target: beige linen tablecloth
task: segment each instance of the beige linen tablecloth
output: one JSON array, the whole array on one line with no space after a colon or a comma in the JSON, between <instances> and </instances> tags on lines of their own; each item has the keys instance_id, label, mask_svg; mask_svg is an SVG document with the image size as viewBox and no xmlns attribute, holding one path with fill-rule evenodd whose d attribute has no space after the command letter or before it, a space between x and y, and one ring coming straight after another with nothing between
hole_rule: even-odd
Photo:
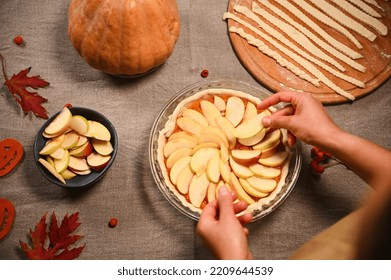
<instances>
[{"instance_id":1,"label":"beige linen tablecloth","mask_svg":"<svg viewBox=\"0 0 391 280\"><path fill-rule=\"evenodd\" d=\"M76 232L85 236L78 244L87 244L79 259L208 259L213 257L203 246L195 233L196 223L183 215L166 201L153 180L148 161L148 139L153 122L165 103L180 90L193 83L218 78L228 78L241 80L262 88L243 67L233 51L222 16L227 9L228 0L189 0L177 1L181 20L181 33L173 54L163 66L147 76L137 79L118 79L90 68L78 55L72 47L67 37L67 8L70 1L35 0L0 0L0 51L7 61L7 70L10 75L31 66L31 75L39 75L50 82L50 87L37 91L49 100L44 105L51 115L58 111L67 103L97 110L113 122L119 137L119 150L115 162L104 178L89 189L77 190L62 189L44 179L38 171L33 158L33 148L34 136L45 121L30 115L25 116L9 93L1 77L0 94L0 139L16 138L24 145L25 156L20 165L7 176L0 178L0 196L12 201L16 209L16 218L12 230L6 238L0 241L0 259L25 259L19 247L19 240L27 241L29 229L34 227L44 213L55 212L59 219L68 214L79 212L81 225ZM308 166L310 161L309 146L303 146L304 161L299 179L295 188L283 205L266 217L249 225L249 243L254 257L258 259L285 259L307 240L343 217L360 205L363 196L369 189L364 182L341 165L327 170L320 178L311 177ZM383 146L391 148L391 82L388 81L373 93L350 104L328 106L327 110L339 125L350 132L374 141ZM12 41L15 35L22 35L26 45L16 46ZM119 225L110 229L107 224L111 217L118 217ZM204 80L199 74L204 68L209 70L209 77Z\"/></svg>"}]
</instances>

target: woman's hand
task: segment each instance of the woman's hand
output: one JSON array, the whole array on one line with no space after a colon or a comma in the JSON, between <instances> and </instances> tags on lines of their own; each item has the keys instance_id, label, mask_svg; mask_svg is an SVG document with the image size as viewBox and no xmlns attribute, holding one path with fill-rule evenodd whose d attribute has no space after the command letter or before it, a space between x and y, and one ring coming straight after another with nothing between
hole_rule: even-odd
<instances>
[{"instance_id":1,"label":"woman's hand","mask_svg":"<svg viewBox=\"0 0 391 280\"><path fill-rule=\"evenodd\" d=\"M242 201L234 204L233 202L236 198L236 194L230 193L227 188L224 186L219 189L219 197L204 208L196 229L197 234L199 235L205 244L212 252L217 259L251 259L252 257L248 247L247 236L249 231L243 226L252 220L252 215L248 213L238 217L235 215L246 209L248 205Z\"/></svg>"},{"instance_id":2,"label":"woman's hand","mask_svg":"<svg viewBox=\"0 0 391 280\"><path fill-rule=\"evenodd\" d=\"M263 124L265 127L280 128L285 128L296 137L309 144L323 148L325 145L325 141L332 135L341 132L326 112L321 103L310 94L304 92L300 92L282 91L284 92L279 92L265 99L258 105L258 109L266 109L270 106L283 102L289 103L288 105L269 116L263 118Z\"/></svg>"}]
</instances>

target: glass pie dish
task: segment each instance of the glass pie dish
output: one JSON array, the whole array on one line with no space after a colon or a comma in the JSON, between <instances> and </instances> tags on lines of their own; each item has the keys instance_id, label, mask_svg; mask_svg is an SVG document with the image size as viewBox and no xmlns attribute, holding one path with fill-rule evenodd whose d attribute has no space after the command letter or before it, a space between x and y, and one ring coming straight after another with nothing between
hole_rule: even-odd
<instances>
[{"instance_id":1,"label":"glass pie dish","mask_svg":"<svg viewBox=\"0 0 391 280\"><path fill-rule=\"evenodd\" d=\"M159 113L152 127L149 142L149 160L151 171L157 186L163 195L175 208L188 217L194 220L198 220L202 211L188 205L179 194L179 192L175 190L167 184L167 172L162 165L161 155L159 155L159 140L163 131L166 127L168 122L172 121L174 111L183 106L186 107L186 102L194 96L204 92L224 90L241 92L249 95L257 100L262 100L272 94L262 87L256 87L237 80L220 79L206 82L196 83L185 88L171 98ZM279 184L278 192L265 203L254 205L250 205L247 211L252 213L254 217L253 222L267 215L280 206L294 188L300 172L302 162L301 147L301 141L296 141L295 145L289 147L289 163L286 164L287 168L285 180ZM273 107L273 109L281 108L281 104Z\"/></svg>"}]
</instances>

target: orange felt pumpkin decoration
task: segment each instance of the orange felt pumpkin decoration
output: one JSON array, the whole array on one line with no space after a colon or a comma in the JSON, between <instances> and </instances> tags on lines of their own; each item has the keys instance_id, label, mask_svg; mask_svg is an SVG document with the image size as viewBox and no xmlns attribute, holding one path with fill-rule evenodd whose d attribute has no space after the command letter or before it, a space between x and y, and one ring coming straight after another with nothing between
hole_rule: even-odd
<instances>
[{"instance_id":1,"label":"orange felt pumpkin decoration","mask_svg":"<svg viewBox=\"0 0 391 280\"><path fill-rule=\"evenodd\" d=\"M12 171L12 170L19 162L22 159L24 152L23 146L16 140L11 138L7 138L9 139L4 139L0 141L0 177L1 177L7 174Z\"/></svg>"},{"instance_id":2,"label":"orange felt pumpkin decoration","mask_svg":"<svg viewBox=\"0 0 391 280\"><path fill-rule=\"evenodd\" d=\"M83 59L92 67L110 74L130 76L147 73L165 62L172 52L179 36L180 24L176 0L71 0L68 12L68 35L73 46Z\"/></svg>"},{"instance_id":3,"label":"orange felt pumpkin decoration","mask_svg":"<svg viewBox=\"0 0 391 280\"><path fill-rule=\"evenodd\" d=\"M12 203L8 200L4 198L0 198L0 239L4 238L8 233L12 227L15 215L15 209Z\"/></svg>"}]
</instances>

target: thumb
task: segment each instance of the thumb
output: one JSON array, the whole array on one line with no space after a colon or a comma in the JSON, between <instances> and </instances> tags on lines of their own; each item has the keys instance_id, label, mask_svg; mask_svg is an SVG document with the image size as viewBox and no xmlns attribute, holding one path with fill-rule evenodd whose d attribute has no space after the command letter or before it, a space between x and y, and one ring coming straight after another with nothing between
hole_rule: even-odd
<instances>
[{"instance_id":1,"label":"thumb","mask_svg":"<svg viewBox=\"0 0 391 280\"><path fill-rule=\"evenodd\" d=\"M219 195L218 199L220 215L220 218L224 217L233 216L235 215L233 207L233 203L232 196L229 191L225 186L221 186L219 190Z\"/></svg>"},{"instance_id":2,"label":"thumb","mask_svg":"<svg viewBox=\"0 0 391 280\"><path fill-rule=\"evenodd\" d=\"M271 116L267 116L262 119L262 123L266 129L270 127L273 128L284 128L290 130L290 122L292 117L290 116L270 115Z\"/></svg>"}]
</instances>

